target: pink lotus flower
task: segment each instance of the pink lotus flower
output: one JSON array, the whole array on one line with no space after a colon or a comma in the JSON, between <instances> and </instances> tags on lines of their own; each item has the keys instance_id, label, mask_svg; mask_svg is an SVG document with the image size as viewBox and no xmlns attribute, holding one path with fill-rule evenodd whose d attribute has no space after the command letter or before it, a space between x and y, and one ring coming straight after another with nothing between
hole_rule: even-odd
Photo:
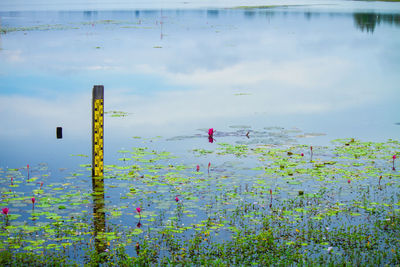
<instances>
[{"instance_id":1,"label":"pink lotus flower","mask_svg":"<svg viewBox=\"0 0 400 267\"><path fill-rule=\"evenodd\" d=\"M304 155L304 153L301 153L302 158Z\"/></svg>"},{"instance_id":2,"label":"pink lotus flower","mask_svg":"<svg viewBox=\"0 0 400 267\"><path fill-rule=\"evenodd\" d=\"M9 212L9 208L6 207L2 209L2 213L6 215L7 216Z\"/></svg>"},{"instance_id":3,"label":"pink lotus flower","mask_svg":"<svg viewBox=\"0 0 400 267\"><path fill-rule=\"evenodd\" d=\"M33 197L31 199L33 205L35 202L35 197Z\"/></svg>"},{"instance_id":4,"label":"pink lotus flower","mask_svg":"<svg viewBox=\"0 0 400 267\"><path fill-rule=\"evenodd\" d=\"M391 169L395 170L394 162L396 158L396 155L393 155L392 159L393 157L393 168Z\"/></svg>"},{"instance_id":5,"label":"pink lotus flower","mask_svg":"<svg viewBox=\"0 0 400 267\"><path fill-rule=\"evenodd\" d=\"M200 168L200 166L198 164L196 167L196 171L199 172Z\"/></svg>"},{"instance_id":6,"label":"pink lotus flower","mask_svg":"<svg viewBox=\"0 0 400 267\"><path fill-rule=\"evenodd\" d=\"M350 184L351 182L351 180L349 178L347 182Z\"/></svg>"},{"instance_id":7,"label":"pink lotus flower","mask_svg":"<svg viewBox=\"0 0 400 267\"><path fill-rule=\"evenodd\" d=\"M179 202L179 199L177 195L175 198L176 203L177 202Z\"/></svg>"}]
</instances>

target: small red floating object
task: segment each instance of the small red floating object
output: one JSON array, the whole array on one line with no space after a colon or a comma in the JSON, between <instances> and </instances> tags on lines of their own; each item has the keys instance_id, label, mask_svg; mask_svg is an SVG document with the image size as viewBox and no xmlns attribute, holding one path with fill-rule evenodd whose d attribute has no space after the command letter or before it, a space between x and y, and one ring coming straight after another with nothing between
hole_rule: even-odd
<instances>
[{"instance_id":1,"label":"small red floating object","mask_svg":"<svg viewBox=\"0 0 400 267\"><path fill-rule=\"evenodd\" d=\"M347 182L350 184L351 182L351 180L349 178Z\"/></svg>"},{"instance_id":2,"label":"small red floating object","mask_svg":"<svg viewBox=\"0 0 400 267\"><path fill-rule=\"evenodd\" d=\"M200 168L199 164L198 166L197 164L196 171L199 172Z\"/></svg>"},{"instance_id":3,"label":"small red floating object","mask_svg":"<svg viewBox=\"0 0 400 267\"><path fill-rule=\"evenodd\" d=\"M176 195L175 200L177 202L179 202L179 199Z\"/></svg>"},{"instance_id":4,"label":"small red floating object","mask_svg":"<svg viewBox=\"0 0 400 267\"><path fill-rule=\"evenodd\" d=\"M32 197L31 200L34 205L35 202L35 197Z\"/></svg>"}]
</instances>

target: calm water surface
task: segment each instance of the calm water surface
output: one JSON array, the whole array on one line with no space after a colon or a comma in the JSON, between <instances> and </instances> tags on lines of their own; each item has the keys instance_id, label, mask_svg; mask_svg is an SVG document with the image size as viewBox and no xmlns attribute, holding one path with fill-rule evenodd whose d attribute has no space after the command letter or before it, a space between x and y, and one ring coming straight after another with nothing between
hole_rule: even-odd
<instances>
[{"instance_id":1,"label":"calm water surface","mask_svg":"<svg viewBox=\"0 0 400 267\"><path fill-rule=\"evenodd\" d=\"M57 10L51 5L48 10L29 11L29 6L13 6L5 1L0 12L1 24L0 47L0 166L18 167L30 163L46 162L61 167L78 164L69 154L91 154L91 91L94 84L105 85L105 111L125 111L129 116L118 118L107 116L105 134L106 156L111 162L117 149L134 146L137 142L132 136L171 138L177 136L205 135L207 129L213 127L218 131L232 131L231 126L248 126L250 130L260 130L272 126L301 130L306 133L322 133L326 136L300 140L304 143L326 144L333 138L351 137L372 140L398 139L399 132L400 36L400 5L395 3L327 2L298 6L261 9L238 9L198 6L194 3L184 7L162 9L146 6L133 7L123 10L112 10L107 6L78 6ZM184 151L194 143L207 141L193 138L188 141L162 141L161 149ZM54 129L58 126L63 126L64 138L56 141Z\"/></svg>"},{"instance_id":2,"label":"calm water surface","mask_svg":"<svg viewBox=\"0 0 400 267\"><path fill-rule=\"evenodd\" d=\"M304 201L298 195L306 195L308 208L319 207L323 215L329 207L343 215L323 217L308 216L308 220L323 220L330 227L364 224L372 228L377 225L370 221L369 210L360 211L360 200L367 207L384 204L373 220L384 220L399 203L398 178L393 155L399 154L397 141L374 147L352 141L334 149L322 147L337 138L353 138L368 141L398 140L400 127L399 108L400 90L400 3L381 3L342 1L310 1L303 5L288 1L274 8L230 8L244 3L236 1L214 3L210 1L177 3L118 3L110 6L104 1L86 1L78 3L36 1L37 5L16 1L3 0L0 4L0 174L1 208L8 206L13 217L9 223L21 230L26 225L44 226L55 221L67 220L63 229L87 219L91 232L82 234L87 240L105 231L135 232L129 253L134 253L133 245L143 240L147 232L138 231L141 227L156 237L159 229L190 226L179 238L190 238L206 220L227 221L214 227L213 238L218 241L231 239L228 223L236 224L237 211L245 204L260 212L237 222L260 229L254 218L283 209L292 201ZM107 166L104 180L91 180L91 97L93 85L105 85L105 162ZM382 240L378 251L390 251L382 241L389 240L391 233L380 229L371 239ZM59 246L57 237L40 229L44 244ZM316 244L305 244L305 252L311 248L330 255L329 244ZM84 263L84 251L74 245L66 253ZM99 253L116 246L101 242L94 247ZM212 127L216 130L214 143L208 143L207 130ZM32 250L39 254L42 247L16 247L15 251ZM63 126L63 139L56 139L56 129ZM65 240L72 240L82 232L66 234ZM232 149L232 145L248 144L241 155L240 146ZM134 211L136 207L143 207L143 218ZM3 233L2 239L10 243L13 239ZM314 163L308 145L314 146ZM31 205L31 196L37 197L36 206ZM169 157L163 150L171 152L179 158ZM306 144L287 148L289 143ZM305 227L299 219L297 228ZM340 211L338 202L347 208ZM118 111L123 117L111 116ZM175 203L178 195L182 202ZM2 227L9 222L0 221Z\"/></svg>"}]
</instances>

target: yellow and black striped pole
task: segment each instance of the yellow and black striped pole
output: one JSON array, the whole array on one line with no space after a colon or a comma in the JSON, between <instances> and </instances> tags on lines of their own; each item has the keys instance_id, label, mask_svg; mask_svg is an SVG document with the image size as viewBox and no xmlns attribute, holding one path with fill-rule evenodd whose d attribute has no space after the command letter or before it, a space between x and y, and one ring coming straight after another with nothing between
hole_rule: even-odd
<instances>
[{"instance_id":1,"label":"yellow and black striped pole","mask_svg":"<svg viewBox=\"0 0 400 267\"><path fill-rule=\"evenodd\" d=\"M92 116L92 177L99 177L103 176L103 154L104 137L103 133L104 133L103 129L104 125L104 85L95 85L93 88Z\"/></svg>"}]
</instances>

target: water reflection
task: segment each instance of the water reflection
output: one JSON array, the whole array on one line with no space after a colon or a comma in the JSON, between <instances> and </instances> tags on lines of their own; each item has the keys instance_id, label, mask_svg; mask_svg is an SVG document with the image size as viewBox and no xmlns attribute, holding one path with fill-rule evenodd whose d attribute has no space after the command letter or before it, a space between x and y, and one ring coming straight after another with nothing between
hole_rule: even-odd
<instances>
[{"instance_id":1,"label":"water reflection","mask_svg":"<svg viewBox=\"0 0 400 267\"><path fill-rule=\"evenodd\" d=\"M106 226L105 204L104 193L104 181L103 177L92 177L93 197L93 220L94 228L95 244L95 248L99 255L103 255L107 248L107 239L101 234L105 232Z\"/></svg>"},{"instance_id":2,"label":"water reflection","mask_svg":"<svg viewBox=\"0 0 400 267\"><path fill-rule=\"evenodd\" d=\"M245 19L252 19L256 16L267 16L265 17L281 16L285 17L290 16L294 16L303 15L306 20L311 22L312 19L320 19L321 15L326 15L333 19L337 18L339 19L343 17L353 17L354 23L355 28L359 30L368 32L373 33L377 25L383 24L387 24L393 26L400 27L400 13L378 13L374 12L370 13L366 12L344 13L334 12L320 13L322 12L300 11L293 11L291 12L267 9L254 9L249 10L245 10L243 13Z\"/></svg>"},{"instance_id":3,"label":"water reflection","mask_svg":"<svg viewBox=\"0 0 400 267\"><path fill-rule=\"evenodd\" d=\"M89 88L98 83L106 85L108 97L106 111L115 110L130 113L126 118L108 118L107 139L115 141L118 135L135 136L173 136L192 133L196 129L214 127L218 129L241 124L262 128L273 125L290 128L294 126L309 131L324 132L333 137L345 137L349 136L387 138L397 135L398 94L400 53L397 48L399 17L396 13L373 12L367 13L338 12L327 9L322 12L309 8L272 8L244 10L234 9L102 11L38 12L0 12L3 24L10 31L0 35L3 50L0 51L0 159L8 164L11 155L26 155L26 149L32 149L32 157L44 152L46 140L54 139L54 128L63 124L64 133L63 142L69 142L72 138L86 140L90 131ZM359 38L358 31L372 31L381 31L391 37L375 42L376 34L365 39ZM32 26L45 25L39 30Z\"/></svg>"},{"instance_id":4,"label":"water reflection","mask_svg":"<svg viewBox=\"0 0 400 267\"><path fill-rule=\"evenodd\" d=\"M210 18L218 18L219 14L219 10L207 10L207 17Z\"/></svg>"},{"instance_id":5,"label":"water reflection","mask_svg":"<svg viewBox=\"0 0 400 267\"><path fill-rule=\"evenodd\" d=\"M353 15L356 28L357 28L364 32L364 31L372 33L375 31L376 25L383 24L383 23L396 26L396 27L400 27L400 14L390 14L368 13L354 13L354 15Z\"/></svg>"}]
</instances>

